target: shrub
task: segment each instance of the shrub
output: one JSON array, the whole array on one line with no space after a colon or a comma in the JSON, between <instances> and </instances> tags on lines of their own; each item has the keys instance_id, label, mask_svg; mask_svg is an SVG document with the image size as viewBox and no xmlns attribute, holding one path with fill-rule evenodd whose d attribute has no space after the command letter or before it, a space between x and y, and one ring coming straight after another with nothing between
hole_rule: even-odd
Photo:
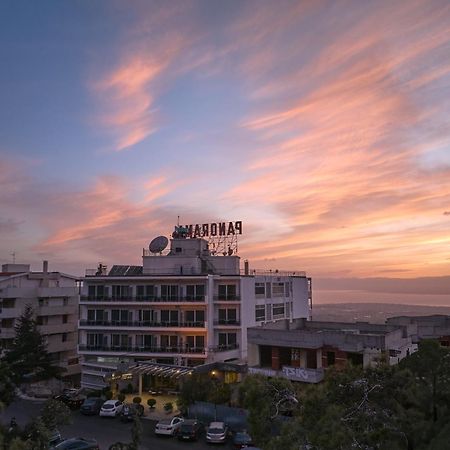
<instances>
[{"instance_id":1,"label":"shrub","mask_svg":"<svg viewBox=\"0 0 450 450\"><path fill-rule=\"evenodd\" d=\"M103 392L100 390L97 390L93 391L89 391L86 396L89 398L94 397L101 397Z\"/></svg>"},{"instance_id":2,"label":"shrub","mask_svg":"<svg viewBox=\"0 0 450 450\"><path fill-rule=\"evenodd\" d=\"M168 402L164 404L164 409L167 413L172 412L173 408L173 404L172 402Z\"/></svg>"},{"instance_id":3,"label":"shrub","mask_svg":"<svg viewBox=\"0 0 450 450\"><path fill-rule=\"evenodd\" d=\"M150 398L147 400L147 404L151 410L152 409L155 407L155 406L157 402L156 401L154 398Z\"/></svg>"},{"instance_id":4,"label":"shrub","mask_svg":"<svg viewBox=\"0 0 450 450\"><path fill-rule=\"evenodd\" d=\"M126 397L124 393L120 393L118 396L118 400L122 402L124 402Z\"/></svg>"},{"instance_id":5,"label":"shrub","mask_svg":"<svg viewBox=\"0 0 450 450\"><path fill-rule=\"evenodd\" d=\"M141 397L137 396L133 398L133 403L138 404L140 404L142 401Z\"/></svg>"}]
</instances>

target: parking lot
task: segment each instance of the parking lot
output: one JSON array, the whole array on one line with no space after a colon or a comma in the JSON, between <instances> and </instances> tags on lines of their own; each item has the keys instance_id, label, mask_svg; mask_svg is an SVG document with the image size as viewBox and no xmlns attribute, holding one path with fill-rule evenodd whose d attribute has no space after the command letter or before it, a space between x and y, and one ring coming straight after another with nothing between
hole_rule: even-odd
<instances>
[{"instance_id":1,"label":"parking lot","mask_svg":"<svg viewBox=\"0 0 450 450\"><path fill-rule=\"evenodd\" d=\"M107 450L111 444L119 441L124 442L130 442L132 423L122 423L118 418L104 418L97 416L84 416L78 411L72 411L72 424L60 428L62 436L66 438L75 437L93 438L97 440L101 450ZM170 450L186 448L192 449L204 449L208 448L211 450L212 446L206 443L204 436L198 441L194 442L180 442L176 438L166 437L158 437L154 435L154 429L157 421L144 418L142 422L143 431L141 449L144 450ZM6 424L14 416L21 427L38 415L43 403L17 399L14 403L9 406L5 411L0 414L1 421ZM232 447L230 442L224 448L228 448ZM224 447L219 445L219 449Z\"/></svg>"}]
</instances>

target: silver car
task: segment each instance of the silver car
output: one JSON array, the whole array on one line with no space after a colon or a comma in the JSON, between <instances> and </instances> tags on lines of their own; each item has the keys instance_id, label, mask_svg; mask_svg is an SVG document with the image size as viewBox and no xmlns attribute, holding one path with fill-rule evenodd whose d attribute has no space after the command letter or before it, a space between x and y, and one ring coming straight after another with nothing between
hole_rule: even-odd
<instances>
[{"instance_id":1,"label":"silver car","mask_svg":"<svg viewBox=\"0 0 450 450\"><path fill-rule=\"evenodd\" d=\"M155 434L160 435L168 435L172 436L176 435L181 425L184 421L184 419L180 417L172 417L174 418L160 420L155 427Z\"/></svg>"},{"instance_id":2,"label":"silver car","mask_svg":"<svg viewBox=\"0 0 450 450\"><path fill-rule=\"evenodd\" d=\"M207 430L206 439L208 443L225 443L227 438L228 432L228 428L224 422L211 422Z\"/></svg>"}]
</instances>

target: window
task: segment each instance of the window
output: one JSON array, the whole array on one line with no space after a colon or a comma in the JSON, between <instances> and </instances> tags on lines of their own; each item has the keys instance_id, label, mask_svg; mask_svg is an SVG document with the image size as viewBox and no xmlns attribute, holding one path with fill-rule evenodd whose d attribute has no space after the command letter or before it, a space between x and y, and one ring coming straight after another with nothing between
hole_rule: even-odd
<instances>
[{"instance_id":1,"label":"window","mask_svg":"<svg viewBox=\"0 0 450 450\"><path fill-rule=\"evenodd\" d=\"M275 319L280 318L284 318L285 311L285 307L284 303L280 303L278 304L273 304L273 318Z\"/></svg>"},{"instance_id":2,"label":"window","mask_svg":"<svg viewBox=\"0 0 450 450\"><path fill-rule=\"evenodd\" d=\"M257 322L264 321L265 319L265 305L256 305L255 310L255 319Z\"/></svg>"},{"instance_id":3,"label":"window","mask_svg":"<svg viewBox=\"0 0 450 450\"><path fill-rule=\"evenodd\" d=\"M67 316L66 314L62 316L62 322L63 324L67 324L68 322L68 314Z\"/></svg>"},{"instance_id":4,"label":"window","mask_svg":"<svg viewBox=\"0 0 450 450\"><path fill-rule=\"evenodd\" d=\"M49 303L48 299L46 299L40 298L39 301L39 306L41 307L50 305L49 304Z\"/></svg>"},{"instance_id":5,"label":"window","mask_svg":"<svg viewBox=\"0 0 450 450\"><path fill-rule=\"evenodd\" d=\"M205 345L205 340L204 336L186 336L186 347L188 350L194 348L203 349Z\"/></svg>"},{"instance_id":6,"label":"window","mask_svg":"<svg viewBox=\"0 0 450 450\"><path fill-rule=\"evenodd\" d=\"M2 319L1 324L1 328L12 328L14 325L14 319Z\"/></svg>"},{"instance_id":7,"label":"window","mask_svg":"<svg viewBox=\"0 0 450 450\"><path fill-rule=\"evenodd\" d=\"M3 299L2 309L3 308L5 309L10 308L14 308L15 306L15 299Z\"/></svg>"},{"instance_id":8,"label":"window","mask_svg":"<svg viewBox=\"0 0 450 450\"><path fill-rule=\"evenodd\" d=\"M272 296L275 297L283 297L285 292L285 286L283 282L274 282L276 283L272 283Z\"/></svg>"},{"instance_id":9,"label":"window","mask_svg":"<svg viewBox=\"0 0 450 450\"><path fill-rule=\"evenodd\" d=\"M219 284L218 287L218 293L219 299L226 300L233 300L237 299L236 294L236 285L232 284L224 285L226 284Z\"/></svg>"},{"instance_id":10,"label":"window","mask_svg":"<svg viewBox=\"0 0 450 450\"><path fill-rule=\"evenodd\" d=\"M141 299L153 299L155 296L156 291L154 285L138 285L136 288L136 296L138 300Z\"/></svg>"},{"instance_id":11,"label":"window","mask_svg":"<svg viewBox=\"0 0 450 450\"><path fill-rule=\"evenodd\" d=\"M92 347L99 347L106 346L107 340L106 336L102 334L96 333L87 333L87 346Z\"/></svg>"},{"instance_id":12,"label":"window","mask_svg":"<svg viewBox=\"0 0 450 450\"><path fill-rule=\"evenodd\" d=\"M291 283L287 282L285 284L285 297L289 297L290 295L290 284Z\"/></svg>"},{"instance_id":13,"label":"window","mask_svg":"<svg viewBox=\"0 0 450 450\"><path fill-rule=\"evenodd\" d=\"M203 285L187 285L186 288L186 298L189 300L202 300L204 299L205 291L205 286Z\"/></svg>"},{"instance_id":14,"label":"window","mask_svg":"<svg viewBox=\"0 0 450 450\"><path fill-rule=\"evenodd\" d=\"M61 341L63 342L67 342L68 338L68 334L66 333L62 333L61 337Z\"/></svg>"},{"instance_id":15,"label":"window","mask_svg":"<svg viewBox=\"0 0 450 450\"><path fill-rule=\"evenodd\" d=\"M48 323L48 316L38 316L37 319L37 325L47 325Z\"/></svg>"},{"instance_id":16,"label":"window","mask_svg":"<svg viewBox=\"0 0 450 450\"><path fill-rule=\"evenodd\" d=\"M128 335L124 334L112 334L111 337L111 345L112 347L121 348L128 348L131 343L131 336L129 339Z\"/></svg>"},{"instance_id":17,"label":"window","mask_svg":"<svg viewBox=\"0 0 450 450\"><path fill-rule=\"evenodd\" d=\"M161 285L161 296L162 300L178 300L178 293L179 289L178 285Z\"/></svg>"},{"instance_id":18,"label":"window","mask_svg":"<svg viewBox=\"0 0 450 450\"><path fill-rule=\"evenodd\" d=\"M219 342L219 348L228 348L230 349L237 348L237 337L236 333L220 333L218 334Z\"/></svg>"},{"instance_id":19,"label":"window","mask_svg":"<svg viewBox=\"0 0 450 450\"><path fill-rule=\"evenodd\" d=\"M117 325L126 325L131 322L132 322L132 312L127 310L122 310L114 309L112 310L111 311L111 322L112 322Z\"/></svg>"},{"instance_id":20,"label":"window","mask_svg":"<svg viewBox=\"0 0 450 450\"><path fill-rule=\"evenodd\" d=\"M69 300L67 297L64 297L63 300L63 306L68 306Z\"/></svg>"},{"instance_id":21,"label":"window","mask_svg":"<svg viewBox=\"0 0 450 450\"><path fill-rule=\"evenodd\" d=\"M145 325L149 325L153 322L155 321L154 315L154 311L152 310L139 310L138 313L138 320Z\"/></svg>"},{"instance_id":22,"label":"window","mask_svg":"<svg viewBox=\"0 0 450 450\"><path fill-rule=\"evenodd\" d=\"M130 286L124 285L113 285L112 288L112 297L115 299L126 299L131 295L131 291Z\"/></svg>"},{"instance_id":23,"label":"window","mask_svg":"<svg viewBox=\"0 0 450 450\"><path fill-rule=\"evenodd\" d=\"M335 364L335 352L331 351L328 351L327 354L327 366L331 366Z\"/></svg>"},{"instance_id":24,"label":"window","mask_svg":"<svg viewBox=\"0 0 450 450\"><path fill-rule=\"evenodd\" d=\"M185 314L185 322L191 323L198 322L204 322L205 320L205 314L203 310L197 310L193 311L186 311Z\"/></svg>"},{"instance_id":25,"label":"window","mask_svg":"<svg viewBox=\"0 0 450 450\"><path fill-rule=\"evenodd\" d=\"M140 348L151 348L156 346L155 337L152 335L136 335L136 346Z\"/></svg>"},{"instance_id":26,"label":"window","mask_svg":"<svg viewBox=\"0 0 450 450\"><path fill-rule=\"evenodd\" d=\"M261 297L265 297L265 283L255 283L255 296L261 298Z\"/></svg>"},{"instance_id":27,"label":"window","mask_svg":"<svg viewBox=\"0 0 450 450\"><path fill-rule=\"evenodd\" d=\"M271 304L267 304L266 307L266 320L268 321L272 320L272 306Z\"/></svg>"},{"instance_id":28,"label":"window","mask_svg":"<svg viewBox=\"0 0 450 450\"><path fill-rule=\"evenodd\" d=\"M103 285L89 285L88 288L88 296L91 298L97 298L101 299L107 297L108 297L108 287Z\"/></svg>"},{"instance_id":29,"label":"window","mask_svg":"<svg viewBox=\"0 0 450 450\"><path fill-rule=\"evenodd\" d=\"M179 312L176 310L161 310L161 323L166 324L164 325L169 325L174 324L172 325L177 325L179 321Z\"/></svg>"},{"instance_id":30,"label":"window","mask_svg":"<svg viewBox=\"0 0 450 450\"><path fill-rule=\"evenodd\" d=\"M234 308L220 308L218 312L218 320L219 324L237 324L237 310Z\"/></svg>"},{"instance_id":31,"label":"window","mask_svg":"<svg viewBox=\"0 0 450 450\"><path fill-rule=\"evenodd\" d=\"M98 322L102 322L107 321L107 313L105 310L101 309L89 309L87 312L87 316L88 322L93 322L91 323Z\"/></svg>"},{"instance_id":32,"label":"window","mask_svg":"<svg viewBox=\"0 0 450 450\"><path fill-rule=\"evenodd\" d=\"M161 335L160 340L162 349L163 348L176 348L178 345L178 340L177 336L169 335Z\"/></svg>"}]
</instances>

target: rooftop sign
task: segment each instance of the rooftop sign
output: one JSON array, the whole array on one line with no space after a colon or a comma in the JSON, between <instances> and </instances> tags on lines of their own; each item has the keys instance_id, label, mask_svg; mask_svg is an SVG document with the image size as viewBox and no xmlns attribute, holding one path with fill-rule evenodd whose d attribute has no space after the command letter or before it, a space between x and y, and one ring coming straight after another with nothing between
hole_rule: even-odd
<instances>
[{"instance_id":1,"label":"rooftop sign","mask_svg":"<svg viewBox=\"0 0 450 450\"><path fill-rule=\"evenodd\" d=\"M242 221L231 221L229 222L224 222L205 224L198 224L182 226L176 226L174 232L172 233L172 237L177 238L193 238L204 237L229 236L242 235Z\"/></svg>"}]
</instances>

